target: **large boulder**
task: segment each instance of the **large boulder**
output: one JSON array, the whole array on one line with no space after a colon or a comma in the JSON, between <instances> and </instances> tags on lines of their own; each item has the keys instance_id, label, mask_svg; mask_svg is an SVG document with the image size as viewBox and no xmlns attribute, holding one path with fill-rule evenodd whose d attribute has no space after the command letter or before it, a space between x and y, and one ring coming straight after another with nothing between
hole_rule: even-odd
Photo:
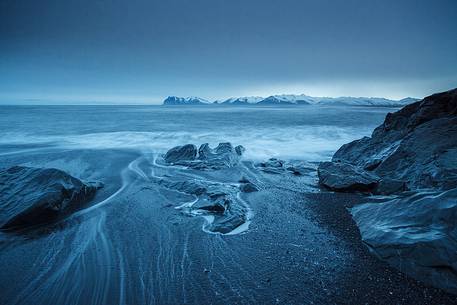
<instances>
[{"instance_id":1,"label":"large boulder","mask_svg":"<svg viewBox=\"0 0 457 305\"><path fill-rule=\"evenodd\" d=\"M13 167L0 171L0 228L11 230L32 226L48 222L79 208L84 203L91 199L95 194L97 189L102 185L99 183L86 183L60 170L51 168L38 168L19 166Z\"/></svg>"},{"instance_id":2,"label":"large boulder","mask_svg":"<svg viewBox=\"0 0 457 305\"><path fill-rule=\"evenodd\" d=\"M421 101L409 105L394 113L389 113L383 124L375 129L371 137L365 137L342 146L333 157L332 162L343 162L357 167L361 170L368 171L380 177L379 186L375 193L386 194L395 193L407 190L416 190L426 188L437 188L446 190L457 186L457 89L430 96ZM326 179L326 176L322 175L321 180ZM326 163L320 166L328 166ZM342 175L341 179L346 179Z\"/></svg>"},{"instance_id":3,"label":"large boulder","mask_svg":"<svg viewBox=\"0 0 457 305\"><path fill-rule=\"evenodd\" d=\"M457 189L452 189L445 192L428 192L380 203L368 203L356 206L350 210L359 228L363 240L378 257L388 262L402 271L431 284L457 294Z\"/></svg>"},{"instance_id":4,"label":"large boulder","mask_svg":"<svg viewBox=\"0 0 457 305\"><path fill-rule=\"evenodd\" d=\"M378 185L379 177L371 173L350 164L342 162L322 162L318 169L318 176L321 184L327 188L335 191L350 192L355 191L368 192L372 192L376 187Z\"/></svg>"}]
</instances>

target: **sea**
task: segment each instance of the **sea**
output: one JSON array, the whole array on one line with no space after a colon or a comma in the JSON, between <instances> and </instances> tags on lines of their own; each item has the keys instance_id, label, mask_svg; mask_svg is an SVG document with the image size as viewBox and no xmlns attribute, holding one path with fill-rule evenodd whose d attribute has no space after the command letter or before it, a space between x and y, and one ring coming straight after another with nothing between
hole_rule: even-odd
<instances>
[{"instance_id":1,"label":"sea","mask_svg":"<svg viewBox=\"0 0 457 305\"><path fill-rule=\"evenodd\" d=\"M260 160L274 157L278 158L317 161L328 159L341 145L370 134L377 125L381 124L386 114L397 109L384 107L304 106L281 107L237 106L228 107L220 106L85 106L0 106L0 154L8 154L46 148L83 149L131 149L152 152L162 153L175 146L190 143L198 145L205 143L215 145L221 142L230 142L235 145L242 145L246 148L245 159Z\"/></svg>"}]
</instances>

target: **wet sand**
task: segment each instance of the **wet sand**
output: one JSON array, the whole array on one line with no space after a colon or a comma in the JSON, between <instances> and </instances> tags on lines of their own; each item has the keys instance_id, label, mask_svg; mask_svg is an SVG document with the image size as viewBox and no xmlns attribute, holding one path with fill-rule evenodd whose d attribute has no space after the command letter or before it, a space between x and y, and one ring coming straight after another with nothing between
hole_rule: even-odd
<instances>
[{"instance_id":1,"label":"wet sand","mask_svg":"<svg viewBox=\"0 0 457 305\"><path fill-rule=\"evenodd\" d=\"M401 303L406 304L457 303L456 298L439 290L427 287L399 273L371 255L362 243L356 227L345 208L362 200L359 196L321 192L316 186L317 181L315 171L300 177L289 173L270 174L259 171L248 161L238 167L220 171L201 171L171 168L161 165L157 155L130 150L39 150L34 153L5 155L1 157L3 166L18 164L33 166L56 167L82 179L103 182L105 186L92 202L70 217L32 233L14 235L1 233L0 268L0 304L292 304L365 304ZM173 180L179 177L235 185L243 175L260 187L260 192L238 194L251 213L244 228L225 235L208 231L208 217L195 216L177 208L195 199L189 195L155 183L157 176Z\"/></svg>"}]
</instances>

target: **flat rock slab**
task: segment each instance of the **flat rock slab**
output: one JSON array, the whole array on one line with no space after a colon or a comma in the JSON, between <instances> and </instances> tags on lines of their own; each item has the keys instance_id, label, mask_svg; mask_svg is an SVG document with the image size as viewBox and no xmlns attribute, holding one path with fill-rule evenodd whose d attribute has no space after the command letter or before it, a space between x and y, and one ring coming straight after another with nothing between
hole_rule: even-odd
<instances>
[{"instance_id":1,"label":"flat rock slab","mask_svg":"<svg viewBox=\"0 0 457 305\"><path fill-rule=\"evenodd\" d=\"M52 220L61 215L78 208L79 205L88 201L95 195L97 189L103 186L99 183L85 183L78 179L69 175L61 170L50 168L36 168L20 166L15 166L8 169L0 171L0 228L9 230L42 224Z\"/></svg>"}]
</instances>

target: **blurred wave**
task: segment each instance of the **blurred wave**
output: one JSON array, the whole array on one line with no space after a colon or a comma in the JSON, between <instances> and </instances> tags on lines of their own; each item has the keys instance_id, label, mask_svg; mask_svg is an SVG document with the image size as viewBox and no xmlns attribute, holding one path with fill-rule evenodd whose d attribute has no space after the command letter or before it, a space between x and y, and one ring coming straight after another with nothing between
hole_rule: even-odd
<instances>
[{"instance_id":1,"label":"blurred wave","mask_svg":"<svg viewBox=\"0 0 457 305\"><path fill-rule=\"evenodd\" d=\"M0 154L22 151L28 149L52 148L77 149L131 149L148 152L164 152L174 146L188 143L216 145L220 142L232 142L246 147L245 158L255 160L276 157L287 159L303 159L314 161L326 159L343 144L370 134L371 130L383 120L388 108L332 108L304 107L255 109L238 107L219 109L180 108L104 106L100 107L69 106L67 107L38 107L25 112L23 107L0 108Z\"/></svg>"},{"instance_id":2,"label":"blurred wave","mask_svg":"<svg viewBox=\"0 0 457 305\"><path fill-rule=\"evenodd\" d=\"M216 145L220 142L230 142L246 146L246 158L253 160L263 159L271 157L277 157L293 159L320 160L328 157L343 144L367 134L352 128L346 128L327 126L309 126L295 128L274 128L250 130L241 133L236 131L192 132L179 131L165 132L131 132L127 131L113 132L92 133L77 135L53 135L45 136L22 133L10 133L0 137L0 145L37 145L45 147L53 147L69 149L131 149L149 152L165 152L172 147L187 143Z\"/></svg>"}]
</instances>

